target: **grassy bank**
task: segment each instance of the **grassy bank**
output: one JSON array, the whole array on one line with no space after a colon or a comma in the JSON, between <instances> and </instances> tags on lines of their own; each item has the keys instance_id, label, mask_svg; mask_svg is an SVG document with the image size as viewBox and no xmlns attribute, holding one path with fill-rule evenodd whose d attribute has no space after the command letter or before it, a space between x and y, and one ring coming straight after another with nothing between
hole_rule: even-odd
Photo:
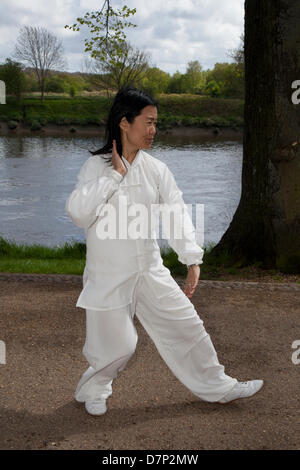
<instances>
[{"instance_id":1,"label":"grassy bank","mask_svg":"<svg viewBox=\"0 0 300 470\"><path fill-rule=\"evenodd\" d=\"M32 273L55 274L65 274L82 275L84 270L85 262L86 244L81 242L66 243L62 246L52 247L48 247L36 244L32 245L18 244L0 236L0 272ZM202 279L229 280L264 280L282 282L295 282L300 283L300 275L283 273L276 269L268 270L261 269L259 264L255 264L244 268L239 268L227 265L227 256L225 252L217 261L211 259L210 254L214 244L210 244L204 247L204 254L200 277ZM178 260L177 254L170 248L161 251L164 264L171 272L172 276L186 276L187 272L186 266L181 264Z\"/></svg>"},{"instance_id":2,"label":"grassy bank","mask_svg":"<svg viewBox=\"0 0 300 470\"><path fill-rule=\"evenodd\" d=\"M39 130L47 124L66 125L92 125L103 126L112 103L104 96L79 96L74 98L56 95L46 96L42 104L38 96L28 96L23 98L22 103L18 104L13 97L8 96L6 105L0 106L0 120L9 123L9 128L14 129L21 123L26 125L32 130ZM159 95L158 99L159 105L158 128L163 129L179 126L212 127L239 127L243 125L243 115L244 101L237 99L220 99L186 94Z\"/></svg>"}]
</instances>

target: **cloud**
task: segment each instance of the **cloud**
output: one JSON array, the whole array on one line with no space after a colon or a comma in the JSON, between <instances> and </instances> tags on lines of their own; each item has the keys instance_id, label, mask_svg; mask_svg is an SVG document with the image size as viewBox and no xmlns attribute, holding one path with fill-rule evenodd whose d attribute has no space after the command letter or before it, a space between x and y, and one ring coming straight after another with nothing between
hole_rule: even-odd
<instances>
[{"instance_id":1,"label":"cloud","mask_svg":"<svg viewBox=\"0 0 300 470\"><path fill-rule=\"evenodd\" d=\"M128 17L127 20L137 25L137 28L126 28L125 33L130 44L150 54L151 58L150 62L163 70L172 74L177 70L183 73L191 60L199 60L204 69L212 68L216 62L230 62L231 60L226 54L228 50L239 46L244 23L244 0L231 0L221 3L217 0L186 0L182 2L174 0L122 0L112 2L114 9L121 8L126 4L130 9L136 8L136 14ZM81 69L81 64L85 57L89 57L85 50L84 40L90 38L90 34L87 28L83 27L78 33L64 28L66 24L71 25L76 22L77 17L82 17L88 11L96 11L102 4L101 0L32 0L1 0L0 36L1 34L0 62L11 56L13 51L20 27L26 24L45 27L63 41L69 71L76 71Z\"/></svg>"}]
</instances>

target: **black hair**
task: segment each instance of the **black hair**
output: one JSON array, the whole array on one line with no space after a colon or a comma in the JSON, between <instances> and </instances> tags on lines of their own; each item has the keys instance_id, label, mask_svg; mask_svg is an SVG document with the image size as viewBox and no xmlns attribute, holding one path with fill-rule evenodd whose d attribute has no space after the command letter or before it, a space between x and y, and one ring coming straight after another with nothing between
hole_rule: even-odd
<instances>
[{"instance_id":1,"label":"black hair","mask_svg":"<svg viewBox=\"0 0 300 470\"><path fill-rule=\"evenodd\" d=\"M116 146L118 154L122 157L122 152L121 131L119 125L122 118L125 117L129 123L133 123L136 116L140 115L143 108L150 105L158 108L158 102L149 94L146 91L140 90L131 86L125 86L120 89L115 96L107 119L105 131L105 145L97 151L89 151L92 155L105 154L112 152L113 142L114 138L116 141ZM112 164L112 156L108 157L101 157Z\"/></svg>"}]
</instances>

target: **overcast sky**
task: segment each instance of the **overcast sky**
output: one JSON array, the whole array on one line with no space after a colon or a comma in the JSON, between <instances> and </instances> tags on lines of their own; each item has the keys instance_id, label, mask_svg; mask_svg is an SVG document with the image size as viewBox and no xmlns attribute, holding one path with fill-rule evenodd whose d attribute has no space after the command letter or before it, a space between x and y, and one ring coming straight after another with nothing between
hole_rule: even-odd
<instances>
[{"instance_id":1,"label":"overcast sky","mask_svg":"<svg viewBox=\"0 0 300 470\"><path fill-rule=\"evenodd\" d=\"M136 8L136 14L126 18L138 27L125 29L126 36L131 45L136 47L150 55L150 64L172 74L178 70L184 74L189 61L198 60L204 69L213 68L216 62L233 62L227 53L240 45L240 38L244 28L244 0L227 0L223 2L216 0L112 0L111 5L116 8L126 5L131 9ZM76 22L76 17L82 17L88 11L99 10L103 4L103 0L0 0L1 13L0 20L0 63L12 56L19 29L24 25L45 27L63 41L65 53L66 65L65 70L70 72L84 71L84 59L90 56L84 52L84 40L91 38L88 29L83 26L79 33L63 28L66 24L71 25Z\"/></svg>"}]
</instances>

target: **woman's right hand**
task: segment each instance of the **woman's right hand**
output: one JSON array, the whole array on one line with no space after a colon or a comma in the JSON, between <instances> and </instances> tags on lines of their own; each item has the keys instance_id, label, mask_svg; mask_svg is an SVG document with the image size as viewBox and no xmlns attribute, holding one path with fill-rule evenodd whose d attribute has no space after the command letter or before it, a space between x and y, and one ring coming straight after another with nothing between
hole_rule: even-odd
<instances>
[{"instance_id":1,"label":"woman's right hand","mask_svg":"<svg viewBox=\"0 0 300 470\"><path fill-rule=\"evenodd\" d=\"M120 173L123 177L127 172L127 171L126 167L123 162L121 157L120 156L117 151L116 142L115 138L114 140L113 138L112 157L112 162L114 169Z\"/></svg>"}]
</instances>

